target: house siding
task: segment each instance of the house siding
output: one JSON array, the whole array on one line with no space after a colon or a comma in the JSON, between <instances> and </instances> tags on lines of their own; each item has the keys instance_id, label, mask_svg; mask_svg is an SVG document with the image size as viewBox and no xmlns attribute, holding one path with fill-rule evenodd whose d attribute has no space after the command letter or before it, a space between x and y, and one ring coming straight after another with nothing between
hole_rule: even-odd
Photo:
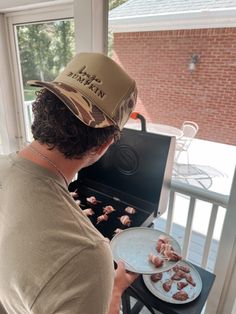
<instances>
[{"instance_id":1,"label":"house siding","mask_svg":"<svg viewBox=\"0 0 236 314\"><path fill-rule=\"evenodd\" d=\"M131 76L135 78L139 92L136 110L145 116L148 122L167 124L180 127L185 120L195 121L199 126L198 138L227 144L236 145L236 28L218 28L214 29L200 29L142 32L124 33L114 33L113 58L125 68ZM191 73L188 68L192 54L198 54L200 58L195 70Z\"/></svg>"}]
</instances>

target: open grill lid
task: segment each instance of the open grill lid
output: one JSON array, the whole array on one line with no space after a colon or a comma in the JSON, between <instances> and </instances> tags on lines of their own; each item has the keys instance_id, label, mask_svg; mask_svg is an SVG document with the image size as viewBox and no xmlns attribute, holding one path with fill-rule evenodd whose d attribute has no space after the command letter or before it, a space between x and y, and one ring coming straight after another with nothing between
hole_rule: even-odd
<instances>
[{"instance_id":1,"label":"open grill lid","mask_svg":"<svg viewBox=\"0 0 236 314\"><path fill-rule=\"evenodd\" d=\"M156 216L157 212L162 212L166 210L169 189L173 164L174 155L175 139L171 137L145 132L145 124L143 124L143 129L139 131L125 128L119 141L111 146L102 158L94 164L81 170L78 174L78 187L82 184L120 201L127 203L134 207L142 208L146 211L152 213Z\"/></svg>"}]
</instances>

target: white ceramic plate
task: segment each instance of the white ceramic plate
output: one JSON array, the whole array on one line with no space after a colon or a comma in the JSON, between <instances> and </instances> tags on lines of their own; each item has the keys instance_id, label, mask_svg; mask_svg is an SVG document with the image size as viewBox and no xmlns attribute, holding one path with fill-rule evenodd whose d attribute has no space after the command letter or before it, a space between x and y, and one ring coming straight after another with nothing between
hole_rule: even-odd
<instances>
[{"instance_id":1,"label":"white ceramic plate","mask_svg":"<svg viewBox=\"0 0 236 314\"><path fill-rule=\"evenodd\" d=\"M168 292L165 291L162 286L165 281L171 278L171 276L175 273L172 269L163 273L162 279L156 283L151 280L151 276L149 275L143 275L143 279L146 286L151 293L160 299L169 303L178 304L183 304L188 303L196 299L199 295L202 289L202 281L200 276L196 269L195 269L191 263L184 261L180 261L176 264L179 265L184 265L189 267L190 269L190 273L192 277L196 284L196 286L189 284L185 287L181 290L183 290L187 293L189 297L187 300L183 301L173 299L173 295L180 290L177 289L177 282L184 281L185 283L186 279L182 279L179 281L174 280L171 287L170 291Z\"/></svg>"},{"instance_id":2,"label":"white ceramic plate","mask_svg":"<svg viewBox=\"0 0 236 314\"><path fill-rule=\"evenodd\" d=\"M165 271L173 267L177 263L172 261L165 261L162 267L157 268L149 261L148 256L150 253L161 256L162 255L157 252L156 247L157 241L160 235L166 235L171 238L171 244L173 248L177 253L181 255L181 249L179 245L176 240L162 231L150 228L140 227L133 227L125 230L115 236L111 241L111 247L113 255L114 260L117 262L122 259L125 263L126 269L133 272L144 274L151 274Z\"/></svg>"}]
</instances>

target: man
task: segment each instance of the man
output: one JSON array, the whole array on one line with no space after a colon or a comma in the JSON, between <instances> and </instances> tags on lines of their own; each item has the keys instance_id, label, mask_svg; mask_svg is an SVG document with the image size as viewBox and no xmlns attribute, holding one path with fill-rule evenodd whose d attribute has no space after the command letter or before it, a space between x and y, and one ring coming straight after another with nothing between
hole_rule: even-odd
<instances>
[{"instance_id":1,"label":"man","mask_svg":"<svg viewBox=\"0 0 236 314\"><path fill-rule=\"evenodd\" d=\"M74 58L57 78L52 82L30 81L29 84L44 88L37 93L37 98L33 105L34 121L32 126L33 142L16 154L0 157L0 218L0 302L7 313L14 314L34 313L39 314L65 313L92 314L118 313L121 294L135 279L137 275L125 272L124 264L120 262L115 274L109 243L93 226L74 201L68 190L68 185L79 170L97 161L118 137L124 125L127 121L136 101L136 84L113 60L101 54L93 53L81 53Z\"/></svg>"}]
</instances>

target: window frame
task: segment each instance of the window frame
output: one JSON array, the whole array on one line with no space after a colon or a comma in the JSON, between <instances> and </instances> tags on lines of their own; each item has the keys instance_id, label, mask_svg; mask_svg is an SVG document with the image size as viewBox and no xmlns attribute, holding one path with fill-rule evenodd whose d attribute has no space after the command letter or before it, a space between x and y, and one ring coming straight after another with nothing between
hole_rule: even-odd
<instances>
[{"instance_id":1,"label":"window frame","mask_svg":"<svg viewBox=\"0 0 236 314\"><path fill-rule=\"evenodd\" d=\"M8 34L8 38L10 58L11 63L12 79L12 83L14 95L14 103L16 115L16 123L18 127L18 135L16 136L19 142L19 148L23 147L27 141L27 122L25 121L24 106L24 92L22 88L22 79L19 52L17 38L16 27L20 25L41 23L59 20L72 19L74 18L73 9L73 5L70 3L67 4L46 6L41 8L8 13L5 15Z\"/></svg>"},{"instance_id":2,"label":"window frame","mask_svg":"<svg viewBox=\"0 0 236 314\"><path fill-rule=\"evenodd\" d=\"M24 115L24 97L22 87L22 81L19 56L17 42L17 35L15 31L16 25L22 25L30 23L37 23L74 18L75 27L75 44L76 52L89 51L94 52L107 53L108 32L108 0L77 0L73 2L72 0L58 0L58 1L42 4L42 7L27 9L4 14L7 38L7 44L9 52L11 79L12 98L13 102L6 101L2 106L7 107L12 106L17 116L11 118L17 129L15 137L16 143L14 148L19 149L25 145L27 137L26 130L26 125ZM79 34L79 30L83 30L83 32Z\"/></svg>"}]
</instances>

